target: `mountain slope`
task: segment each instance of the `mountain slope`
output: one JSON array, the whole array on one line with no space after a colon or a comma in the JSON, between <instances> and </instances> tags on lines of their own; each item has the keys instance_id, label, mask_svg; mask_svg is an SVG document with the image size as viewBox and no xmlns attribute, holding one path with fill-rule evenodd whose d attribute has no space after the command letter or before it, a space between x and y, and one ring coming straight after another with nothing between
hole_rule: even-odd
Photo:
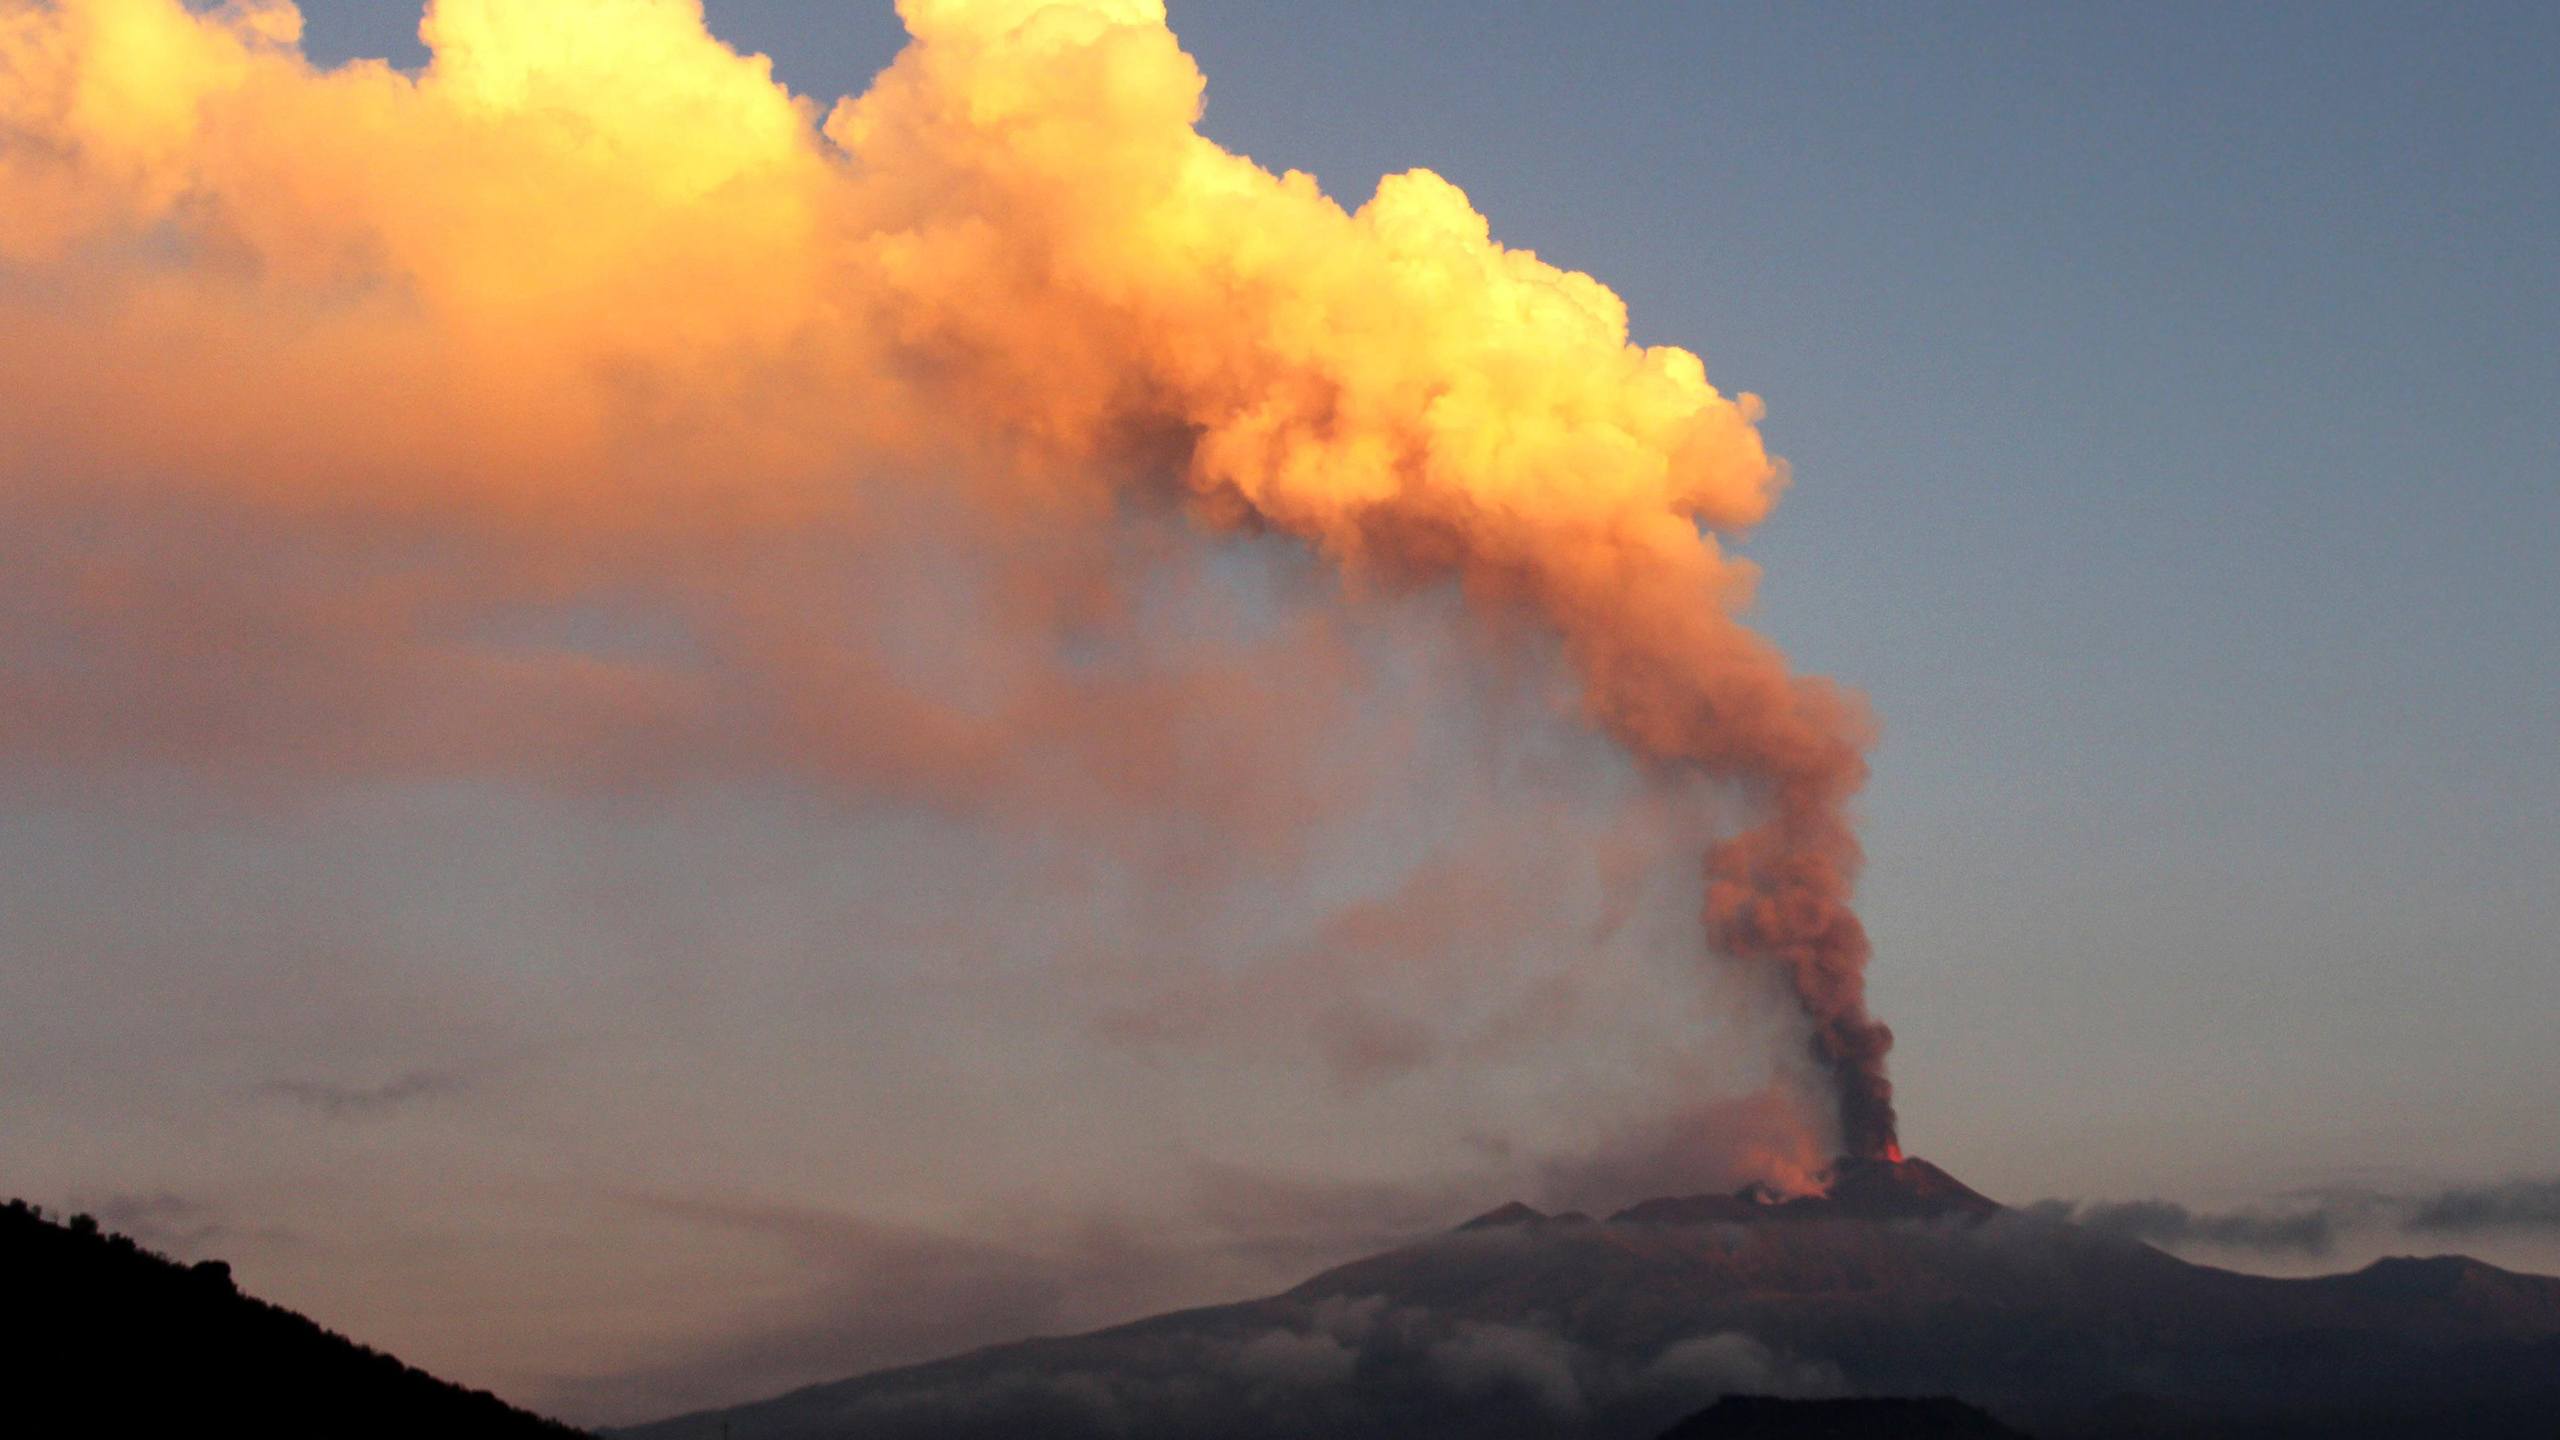
<instances>
[{"instance_id":1,"label":"mountain slope","mask_svg":"<svg viewBox=\"0 0 2560 1440\"><path fill-rule=\"evenodd\" d=\"M739 1409L637 1428L633 1440L799 1440L827 1437L1286 1437L1650 1437L1726 1394L1953 1395L2046 1438L2155 1434L2259 1436L2553 1436L2560 1409L2560 1283L2455 1258L2384 1261L2355 1274L2300 1280L2259 1277L2190 1264L2146 1246L2000 1207L1921 1161L1845 1170L1830 1195L1790 1201L1760 1193L1648 1201L1601 1221L1507 1206L1446 1234L1328 1271L1277 1297L1167 1315L1083 1336L1029 1341L812 1388Z\"/></svg>"},{"instance_id":2,"label":"mountain slope","mask_svg":"<svg viewBox=\"0 0 2560 1440\"><path fill-rule=\"evenodd\" d=\"M0 1277L5 1277L6 1320L0 1334L13 1425L47 1415L48 1433L147 1437L231 1433L271 1437L485 1437L489 1440L571 1440L583 1433L507 1405L485 1392L464 1390L330 1332L297 1314L241 1294L220 1262L183 1266L99 1229L83 1216L64 1226L15 1201L0 1209Z\"/></svg>"}]
</instances>

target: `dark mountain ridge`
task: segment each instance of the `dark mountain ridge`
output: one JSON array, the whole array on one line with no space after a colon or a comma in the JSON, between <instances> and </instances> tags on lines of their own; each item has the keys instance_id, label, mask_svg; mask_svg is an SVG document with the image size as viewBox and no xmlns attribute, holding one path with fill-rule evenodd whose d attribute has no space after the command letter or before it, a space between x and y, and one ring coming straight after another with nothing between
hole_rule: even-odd
<instances>
[{"instance_id":1,"label":"dark mountain ridge","mask_svg":"<svg viewBox=\"0 0 2560 1440\"><path fill-rule=\"evenodd\" d=\"M2383 1260L2351 1274L2285 1280L2195 1265L2142 1244L1999 1206L1922 1160L1844 1162L1825 1195L1791 1198L1760 1191L1647 1200L1600 1221L1509 1204L1441 1235L1329 1270L1269 1299L1170 1314L1082 1336L1028 1341L803 1390L759 1404L637 1428L638 1440L809 1440L826 1437L1166 1436L1649 1437L1728 1394L1953 1396L2047 1440L2141 1435L2554 1437L2560 1424L2560 1282L2455 1257Z\"/></svg>"},{"instance_id":2,"label":"dark mountain ridge","mask_svg":"<svg viewBox=\"0 0 2560 1440\"><path fill-rule=\"evenodd\" d=\"M49 1433L142 1437L232 1433L295 1440L358 1436L403 1440L470 1436L498 1440L575 1440L584 1433L513 1407L485 1392L457 1387L327 1330L298 1314L239 1293L221 1261L182 1265L80 1217L58 1224L22 1201L0 1207L0 1277L5 1277L5 1362L14 1424L45 1415Z\"/></svg>"}]
</instances>

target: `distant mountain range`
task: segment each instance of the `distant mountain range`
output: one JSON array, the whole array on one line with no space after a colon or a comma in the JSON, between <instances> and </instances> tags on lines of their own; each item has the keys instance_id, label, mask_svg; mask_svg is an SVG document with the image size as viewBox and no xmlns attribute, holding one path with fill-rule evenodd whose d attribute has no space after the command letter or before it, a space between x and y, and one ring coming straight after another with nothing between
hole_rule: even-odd
<instances>
[{"instance_id":1,"label":"distant mountain range","mask_svg":"<svg viewBox=\"0 0 2560 1440\"><path fill-rule=\"evenodd\" d=\"M166 1437L240 1435L269 1440L460 1440L575 1440L584 1433L515 1408L484 1392L459 1388L326 1330L295 1313L241 1294L220 1261L181 1266L79 1216L61 1224L14 1200L0 1209L0 1376L5 1376L7 1415L0 1432L14 1436Z\"/></svg>"},{"instance_id":2,"label":"distant mountain range","mask_svg":"<svg viewBox=\"0 0 2560 1440\"><path fill-rule=\"evenodd\" d=\"M2347 1275L2282 1280L2194 1265L2143 1244L1997 1205L1923 1160L1842 1162L1827 1195L1791 1200L1760 1192L1650 1200L1602 1220L1507 1205L1443 1235L1328 1271L1277 1297L1170 1314L1082 1336L1031 1340L797 1391L766 1402L619 1431L628 1440L1065 1440L1283 1437L1649 1440L1725 1395L1955 1397L2045 1440L2079 1437L2560 1437L2560 1279L2518 1275L2464 1258L2389 1259Z\"/></svg>"}]
</instances>

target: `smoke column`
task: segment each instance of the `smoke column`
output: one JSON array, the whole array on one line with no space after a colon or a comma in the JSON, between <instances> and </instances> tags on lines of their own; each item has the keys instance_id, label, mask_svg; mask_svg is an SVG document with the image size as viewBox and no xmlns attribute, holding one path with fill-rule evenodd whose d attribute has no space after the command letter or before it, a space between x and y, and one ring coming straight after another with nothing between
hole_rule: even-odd
<instances>
[{"instance_id":1,"label":"smoke column","mask_svg":"<svg viewBox=\"0 0 2560 1440\"><path fill-rule=\"evenodd\" d=\"M545 584L572 585L608 564L698 573L722 528L788 525L829 495L930 483L993 518L1139 502L1185 509L1203 526L1298 536L1358 586L1457 585L1490 624L1544 628L1575 672L1588 718L1654 772L1711 776L1744 805L1740 826L1704 858L1707 941L1793 995L1850 1155L1895 1154L1885 1029L1867 1014L1849 803L1862 781L1869 724L1854 697L1802 676L1742 623L1755 572L1717 542L1761 520L1785 482L1757 432L1758 400L1719 393L1689 351L1629 344L1624 303L1599 282L1496 244L1463 193L1425 170L1390 177L1348 212L1301 173L1271 174L1198 134L1204 83L1153 0L902 0L912 43L866 94L821 110L709 36L696 0L437 0L420 27L434 62L415 76L371 64L317 71L299 53L300 16L282 0L239 0L200 14L169 0L0 1L0 387L16 397L0 456L15 503L77 507L135 474L177 474L187 490L289 518L367 516L549 548ZM742 644L731 658L790 688L799 646Z\"/></svg>"}]
</instances>

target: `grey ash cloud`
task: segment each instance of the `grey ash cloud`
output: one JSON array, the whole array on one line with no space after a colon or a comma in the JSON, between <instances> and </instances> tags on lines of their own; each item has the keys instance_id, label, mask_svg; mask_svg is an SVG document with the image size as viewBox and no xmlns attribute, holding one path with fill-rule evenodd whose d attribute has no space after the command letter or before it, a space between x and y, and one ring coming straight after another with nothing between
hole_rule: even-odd
<instances>
[{"instance_id":1,"label":"grey ash cloud","mask_svg":"<svg viewBox=\"0 0 2560 1440\"><path fill-rule=\"evenodd\" d=\"M2490 1185L2449 1188L2419 1199L2403 1221L2403 1229L2417 1233L2462 1234L2497 1230L2560 1231L2560 1176L2514 1180Z\"/></svg>"},{"instance_id":2,"label":"grey ash cloud","mask_svg":"<svg viewBox=\"0 0 2560 1440\"><path fill-rule=\"evenodd\" d=\"M2105 1233L2171 1247L2198 1245L2272 1253L2322 1255L2333 1249L2341 1221L2331 1208L2319 1205L2282 1210L2245 1209L2221 1212L2199 1211L2169 1200L2146 1199L2115 1202L2043 1201L2030 1208L2036 1213Z\"/></svg>"},{"instance_id":3,"label":"grey ash cloud","mask_svg":"<svg viewBox=\"0 0 2560 1440\"><path fill-rule=\"evenodd\" d=\"M2199 1210L2165 1199L2094 1202L2046 1199L2025 1208L2032 1214L2167 1247L2200 1246L2274 1254L2325 1255L2346 1233L2382 1231L2414 1236L2458 1236L2491 1233L2560 1233L2560 1176L2524 1178L2416 1192L2344 1187L2282 1195L2266 1206L2219 1211Z\"/></svg>"},{"instance_id":4,"label":"grey ash cloud","mask_svg":"<svg viewBox=\"0 0 2560 1440\"><path fill-rule=\"evenodd\" d=\"M352 1085L298 1078L279 1078L258 1087L262 1095L307 1107L333 1119L365 1119L387 1114L413 1104L452 1095L465 1088L460 1077L444 1072L416 1071L373 1085Z\"/></svg>"}]
</instances>

